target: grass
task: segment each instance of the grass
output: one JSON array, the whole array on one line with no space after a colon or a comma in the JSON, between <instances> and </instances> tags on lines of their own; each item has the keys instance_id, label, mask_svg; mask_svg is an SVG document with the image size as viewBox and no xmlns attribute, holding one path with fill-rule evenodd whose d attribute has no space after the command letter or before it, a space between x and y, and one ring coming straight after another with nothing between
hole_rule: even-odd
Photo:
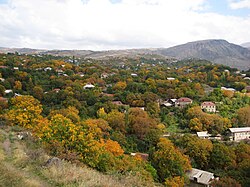
<instances>
[{"instance_id":1,"label":"grass","mask_svg":"<svg viewBox=\"0 0 250 187\"><path fill-rule=\"evenodd\" d=\"M153 186L155 184L142 182L138 177L128 173L126 176L108 175L103 174L86 166L79 166L63 160L60 165L53 165L47 168L43 166L50 157L31 136L24 140L18 140L16 133L16 128L14 131L9 127L4 126L0 131L0 187L10 186L11 187L18 187L22 186L29 187L48 187L53 186L72 187L120 187Z\"/></svg>"}]
</instances>

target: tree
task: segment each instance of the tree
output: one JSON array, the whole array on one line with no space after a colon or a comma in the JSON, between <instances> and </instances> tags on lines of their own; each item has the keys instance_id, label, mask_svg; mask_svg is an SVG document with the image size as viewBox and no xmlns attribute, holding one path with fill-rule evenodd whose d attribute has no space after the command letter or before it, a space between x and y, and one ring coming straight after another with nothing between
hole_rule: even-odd
<instances>
[{"instance_id":1,"label":"tree","mask_svg":"<svg viewBox=\"0 0 250 187\"><path fill-rule=\"evenodd\" d=\"M41 101L43 98L43 90L41 86L35 86L33 89L33 96L37 99Z\"/></svg>"},{"instance_id":2,"label":"tree","mask_svg":"<svg viewBox=\"0 0 250 187\"><path fill-rule=\"evenodd\" d=\"M209 165L209 163L210 155L213 149L213 145L211 141L206 139L200 139L200 138L188 135L184 135L184 136L180 138L180 144L179 146L183 148L185 151L184 153L190 157L192 161L192 165L195 167L203 169L207 169Z\"/></svg>"},{"instance_id":3,"label":"tree","mask_svg":"<svg viewBox=\"0 0 250 187\"><path fill-rule=\"evenodd\" d=\"M125 89L127 86L126 82L120 81L116 83L113 88L115 90L121 91L125 90Z\"/></svg>"},{"instance_id":4,"label":"tree","mask_svg":"<svg viewBox=\"0 0 250 187\"><path fill-rule=\"evenodd\" d=\"M175 177L169 178L166 179L165 184L167 187L183 187L184 185L184 177L176 176Z\"/></svg>"},{"instance_id":5,"label":"tree","mask_svg":"<svg viewBox=\"0 0 250 187\"><path fill-rule=\"evenodd\" d=\"M224 170L229 168L230 167L234 167L236 164L236 156L233 150L228 147L222 143L217 143L213 144L213 149L210 158L210 166L214 169L220 169Z\"/></svg>"},{"instance_id":6,"label":"tree","mask_svg":"<svg viewBox=\"0 0 250 187\"><path fill-rule=\"evenodd\" d=\"M10 121L12 125L18 125L22 127L29 128L31 128L36 125L38 120L41 118L42 106L41 106L39 101L33 97L31 96L18 96L16 97L11 99L10 102L10 108L7 112L6 115L6 119Z\"/></svg>"},{"instance_id":7,"label":"tree","mask_svg":"<svg viewBox=\"0 0 250 187\"><path fill-rule=\"evenodd\" d=\"M220 180L216 180L216 179L211 182L211 186L214 187L241 187L241 184L234 179L229 177L224 177L222 178L218 179Z\"/></svg>"},{"instance_id":8,"label":"tree","mask_svg":"<svg viewBox=\"0 0 250 187\"><path fill-rule=\"evenodd\" d=\"M120 112L117 110L113 110L109 113L108 114L106 119L110 126L111 127L115 130L119 131L123 133L127 132L126 131L125 122L125 114Z\"/></svg>"},{"instance_id":9,"label":"tree","mask_svg":"<svg viewBox=\"0 0 250 187\"><path fill-rule=\"evenodd\" d=\"M143 139L150 131L150 130L155 129L157 128L157 124L155 120L152 118L150 118L146 112L139 108L133 108L129 110L128 119L129 132L136 135L139 139Z\"/></svg>"},{"instance_id":10,"label":"tree","mask_svg":"<svg viewBox=\"0 0 250 187\"><path fill-rule=\"evenodd\" d=\"M151 161L154 168L156 168L159 178L160 181L163 182L167 179L172 177L176 177L178 176L182 177L184 176L186 171L191 169L190 160L189 162L188 157L183 154L176 148L174 146L170 140L164 138L160 138L159 143L157 144L155 152L153 152Z\"/></svg>"},{"instance_id":11,"label":"tree","mask_svg":"<svg viewBox=\"0 0 250 187\"><path fill-rule=\"evenodd\" d=\"M202 131L202 126L203 126L199 119L198 118L194 118L190 120L189 124L189 128L194 131Z\"/></svg>"},{"instance_id":12,"label":"tree","mask_svg":"<svg viewBox=\"0 0 250 187\"><path fill-rule=\"evenodd\" d=\"M14 89L19 91L22 90L22 83L19 81L15 81Z\"/></svg>"},{"instance_id":13,"label":"tree","mask_svg":"<svg viewBox=\"0 0 250 187\"><path fill-rule=\"evenodd\" d=\"M245 106L247 107L244 107L238 110L237 113L237 118L240 126L248 126L249 128L250 124L250 106Z\"/></svg>"}]
</instances>

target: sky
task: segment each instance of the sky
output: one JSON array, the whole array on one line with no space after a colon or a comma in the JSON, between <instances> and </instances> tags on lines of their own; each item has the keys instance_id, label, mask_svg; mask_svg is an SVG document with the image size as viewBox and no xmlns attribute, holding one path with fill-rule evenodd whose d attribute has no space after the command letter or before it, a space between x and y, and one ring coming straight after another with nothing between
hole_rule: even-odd
<instances>
[{"instance_id":1,"label":"sky","mask_svg":"<svg viewBox=\"0 0 250 187\"><path fill-rule=\"evenodd\" d=\"M0 47L19 47L43 49L74 49L97 50L125 49L136 48L153 48L170 47L176 45L198 40L215 39L224 39L232 43L239 44L250 42L250 0L0 0Z\"/></svg>"}]
</instances>

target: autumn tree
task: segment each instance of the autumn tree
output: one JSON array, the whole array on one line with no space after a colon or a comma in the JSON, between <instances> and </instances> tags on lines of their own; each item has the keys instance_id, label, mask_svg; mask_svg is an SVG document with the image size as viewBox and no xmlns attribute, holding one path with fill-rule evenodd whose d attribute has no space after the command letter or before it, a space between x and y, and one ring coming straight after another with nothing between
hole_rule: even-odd
<instances>
[{"instance_id":1,"label":"autumn tree","mask_svg":"<svg viewBox=\"0 0 250 187\"><path fill-rule=\"evenodd\" d=\"M19 96L12 98L10 101L10 108L7 112L6 115L6 119L10 121L12 125L18 125L22 127L29 128L31 128L36 125L38 119L39 120L41 118L42 106L41 106L39 101L33 97L31 96Z\"/></svg>"},{"instance_id":2,"label":"autumn tree","mask_svg":"<svg viewBox=\"0 0 250 187\"><path fill-rule=\"evenodd\" d=\"M133 108L129 110L128 119L129 132L136 135L139 139L143 139L150 131L150 130L155 129L157 128L157 124L155 120L152 118L150 118L146 112L139 108Z\"/></svg>"},{"instance_id":3,"label":"autumn tree","mask_svg":"<svg viewBox=\"0 0 250 187\"><path fill-rule=\"evenodd\" d=\"M117 110L112 110L111 112L107 114L107 118L106 119L110 126L111 127L115 130L119 131L123 133L127 132L126 131L125 122L125 114L120 112Z\"/></svg>"},{"instance_id":4,"label":"autumn tree","mask_svg":"<svg viewBox=\"0 0 250 187\"><path fill-rule=\"evenodd\" d=\"M237 113L237 118L240 126L245 126L249 127L250 125L250 106L245 106L247 107L244 107L238 110Z\"/></svg>"},{"instance_id":5,"label":"autumn tree","mask_svg":"<svg viewBox=\"0 0 250 187\"><path fill-rule=\"evenodd\" d=\"M211 186L214 187L241 187L241 184L239 182L232 178L228 177L223 177L218 180L216 180L216 179L211 182Z\"/></svg>"},{"instance_id":6,"label":"autumn tree","mask_svg":"<svg viewBox=\"0 0 250 187\"><path fill-rule=\"evenodd\" d=\"M161 138L158 144L157 144L155 152L153 152L151 161L153 165L156 169L159 177L159 180L162 182L167 181L165 180L174 181L171 178L179 176L180 177L184 177L186 171L191 169L190 161L189 161L188 157L181 153L173 144L170 140L163 138Z\"/></svg>"},{"instance_id":7,"label":"autumn tree","mask_svg":"<svg viewBox=\"0 0 250 187\"><path fill-rule=\"evenodd\" d=\"M200 138L188 135L183 135L185 136L181 137L179 141L180 141L179 146L183 148L185 154L189 156L191 158L192 164L193 166L198 168L205 169L209 167L210 154L211 154L213 149L213 145L211 141L206 139L200 139Z\"/></svg>"}]
</instances>

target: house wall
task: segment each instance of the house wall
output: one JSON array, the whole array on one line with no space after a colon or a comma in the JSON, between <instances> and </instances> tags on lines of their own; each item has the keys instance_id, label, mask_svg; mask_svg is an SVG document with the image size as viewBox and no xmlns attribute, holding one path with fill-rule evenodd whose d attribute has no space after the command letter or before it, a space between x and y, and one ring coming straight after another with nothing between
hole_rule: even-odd
<instances>
[{"instance_id":1,"label":"house wall","mask_svg":"<svg viewBox=\"0 0 250 187\"><path fill-rule=\"evenodd\" d=\"M250 131L246 132L242 132L234 133L233 136L234 139L232 140L237 141L248 139L250 139Z\"/></svg>"},{"instance_id":2,"label":"house wall","mask_svg":"<svg viewBox=\"0 0 250 187\"><path fill-rule=\"evenodd\" d=\"M208 112L216 112L216 106L201 106L202 109L204 109Z\"/></svg>"}]
</instances>

